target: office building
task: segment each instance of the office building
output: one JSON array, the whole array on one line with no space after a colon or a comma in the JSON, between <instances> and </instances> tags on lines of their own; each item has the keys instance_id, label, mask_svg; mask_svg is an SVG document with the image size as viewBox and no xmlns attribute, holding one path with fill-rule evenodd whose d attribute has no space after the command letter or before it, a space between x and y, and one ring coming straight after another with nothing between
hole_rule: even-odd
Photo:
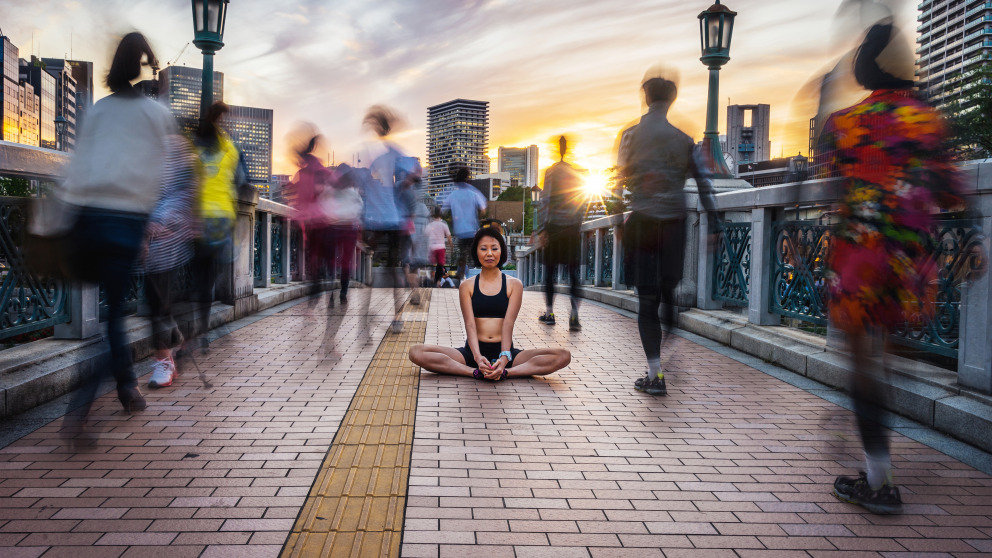
<instances>
[{"instance_id":1,"label":"office building","mask_svg":"<svg viewBox=\"0 0 992 558\"><path fill-rule=\"evenodd\" d=\"M60 72L67 66L67 71L73 83L72 93L74 106L74 115L70 127L72 128L74 137L76 124L81 122L87 109L94 104L93 67L93 62L54 58L41 58L49 72ZM65 80L66 86L69 80Z\"/></svg>"},{"instance_id":2,"label":"office building","mask_svg":"<svg viewBox=\"0 0 992 558\"><path fill-rule=\"evenodd\" d=\"M490 173L487 155L488 145L488 102L460 99L456 99L428 108L428 196L441 199L450 191L453 181L449 174L456 164L464 164L469 168L471 177Z\"/></svg>"},{"instance_id":3,"label":"office building","mask_svg":"<svg viewBox=\"0 0 992 558\"><path fill-rule=\"evenodd\" d=\"M57 149L55 118L59 114L56 100L57 78L47 71L43 62L33 56L30 63L23 62L20 68L22 80L26 81L32 88L39 101L39 146L48 149Z\"/></svg>"},{"instance_id":4,"label":"office building","mask_svg":"<svg viewBox=\"0 0 992 558\"><path fill-rule=\"evenodd\" d=\"M249 182L267 193L272 173L273 111L269 109L232 105L223 122L223 126L238 147L244 155L248 170Z\"/></svg>"},{"instance_id":5,"label":"office building","mask_svg":"<svg viewBox=\"0 0 992 558\"><path fill-rule=\"evenodd\" d=\"M200 114L200 108L202 85L202 69L183 66L169 66L159 71L159 84L158 95L160 100L166 104L177 119L183 131L191 134L195 128ZM218 101L223 101L223 73L215 71L213 81L213 100Z\"/></svg>"},{"instance_id":6,"label":"office building","mask_svg":"<svg viewBox=\"0 0 992 558\"><path fill-rule=\"evenodd\" d=\"M742 165L770 160L771 156L771 146L769 138L770 124L770 106L765 103L755 105L729 105L727 111L727 150L723 152L730 168L736 174Z\"/></svg>"},{"instance_id":7,"label":"office building","mask_svg":"<svg viewBox=\"0 0 992 558\"><path fill-rule=\"evenodd\" d=\"M525 148L503 147L498 147L498 173L509 173L512 181L516 181L511 185L529 188L538 185L538 148L535 144Z\"/></svg>"},{"instance_id":8,"label":"office building","mask_svg":"<svg viewBox=\"0 0 992 558\"><path fill-rule=\"evenodd\" d=\"M1 140L11 142L19 142L20 114L19 56L19 49L4 35L0 40L0 52L2 68L2 88L0 88L0 99L2 111L2 129L0 135Z\"/></svg>"},{"instance_id":9,"label":"office building","mask_svg":"<svg viewBox=\"0 0 992 558\"><path fill-rule=\"evenodd\" d=\"M33 146L40 146L40 121L41 113L39 96L35 94L33 86L25 80L20 80L18 86L19 108L19 118L18 143Z\"/></svg>"},{"instance_id":10,"label":"office building","mask_svg":"<svg viewBox=\"0 0 992 558\"><path fill-rule=\"evenodd\" d=\"M474 177L468 181L483 193L488 200L492 201L497 199L506 189L510 187L513 180L509 172L493 173L481 174Z\"/></svg>"},{"instance_id":11,"label":"office building","mask_svg":"<svg viewBox=\"0 0 992 558\"><path fill-rule=\"evenodd\" d=\"M274 201L282 203L285 203L286 195L285 189L286 185L290 183L292 179L292 175L281 174L271 176L266 190L264 196L261 187L259 190L260 196L265 197Z\"/></svg>"},{"instance_id":12,"label":"office building","mask_svg":"<svg viewBox=\"0 0 992 558\"><path fill-rule=\"evenodd\" d=\"M71 150L75 145L77 130L80 120L79 116L84 107L80 104L79 89L79 83L75 76L72 64L74 62L63 59L41 58L41 64L47 73L54 77L56 82L55 109L55 117L61 115L67 121L63 150ZM77 66L85 69L88 64L90 69L89 81L90 93L87 93L88 102L92 105L92 75L91 68L93 63L76 61ZM81 74L83 79L87 79L85 74Z\"/></svg>"},{"instance_id":13,"label":"office building","mask_svg":"<svg viewBox=\"0 0 992 558\"><path fill-rule=\"evenodd\" d=\"M924 0L919 3L917 47L916 73L919 87L936 106L943 107L955 100L961 92L969 86L969 77L992 57L992 3L978 0Z\"/></svg>"}]
</instances>

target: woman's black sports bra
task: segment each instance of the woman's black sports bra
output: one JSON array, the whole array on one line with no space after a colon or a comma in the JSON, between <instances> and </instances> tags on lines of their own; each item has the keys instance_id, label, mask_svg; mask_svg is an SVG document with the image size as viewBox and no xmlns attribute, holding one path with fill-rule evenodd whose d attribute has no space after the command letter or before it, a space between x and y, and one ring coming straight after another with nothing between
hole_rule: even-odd
<instances>
[{"instance_id":1,"label":"woman's black sports bra","mask_svg":"<svg viewBox=\"0 0 992 558\"><path fill-rule=\"evenodd\" d=\"M509 303L509 297L507 292L506 279L506 274L502 274L502 286L499 293L491 296L481 293L479 286L479 276L476 276L475 284L471 299L473 313L475 318L505 318Z\"/></svg>"}]
</instances>

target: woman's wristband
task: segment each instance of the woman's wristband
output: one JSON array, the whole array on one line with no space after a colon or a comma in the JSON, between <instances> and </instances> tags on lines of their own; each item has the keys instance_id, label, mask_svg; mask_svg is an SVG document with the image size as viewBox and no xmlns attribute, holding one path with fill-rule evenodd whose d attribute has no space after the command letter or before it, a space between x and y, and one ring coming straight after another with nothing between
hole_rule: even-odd
<instances>
[{"instance_id":1,"label":"woman's wristband","mask_svg":"<svg viewBox=\"0 0 992 558\"><path fill-rule=\"evenodd\" d=\"M507 356L507 362L508 364L512 362L513 358L512 352L508 351L502 351L499 355L499 357Z\"/></svg>"}]
</instances>

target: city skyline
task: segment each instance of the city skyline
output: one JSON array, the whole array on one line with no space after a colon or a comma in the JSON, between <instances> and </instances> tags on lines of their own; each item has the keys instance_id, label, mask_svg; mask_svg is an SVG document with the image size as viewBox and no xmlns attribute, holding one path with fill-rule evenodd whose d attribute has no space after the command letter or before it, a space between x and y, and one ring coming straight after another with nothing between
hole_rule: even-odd
<instances>
[{"instance_id":1,"label":"city skyline","mask_svg":"<svg viewBox=\"0 0 992 558\"><path fill-rule=\"evenodd\" d=\"M290 127L300 119L316 123L327 137L336 160L345 162L367 136L359 126L365 109L374 102L389 105L406 118L407 127L393 138L411 155L426 159L426 107L455 98L479 98L491 101L489 156L495 159L498 146L541 146L541 169L552 163L549 146L562 132L576 138L573 153L578 163L597 172L612 166L613 145L619 130L639 117L643 108L637 88L646 69L663 62L681 73L681 87L671 120L700 140L705 112L706 70L699 61L698 13L711 3L634 1L620 10L600 2L573 2L566 8L555 2L535 2L522 6L496 0L451 1L435 0L410 5L390 2L370 7L365 2L343 1L329 7L315 1L285 2L274 11L268 3L233 3L228 12L224 49L217 54L215 69L226 74L229 104L270 107L275 111L273 172L292 172L283 139ZM732 1L728 6L738 12L729 64L721 71L720 114L725 114L727 104L772 104L771 156L806 151L809 114L807 82L824 71L834 56L851 47L852 37L839 38L833 18L842 0L819 3ZM193 38L188 1L39 0L29 5L0 5L1 30L21 47L23 55L60 56L94 61L95 82L102 80L118 36L135 29L146 34L162 63L201 67L200 52L187 42ZM899 20L910 39L915 39L915 4L907 5ZM97 100L107 93L102 83L95 83Z\"/></svg>"}]
</instances>

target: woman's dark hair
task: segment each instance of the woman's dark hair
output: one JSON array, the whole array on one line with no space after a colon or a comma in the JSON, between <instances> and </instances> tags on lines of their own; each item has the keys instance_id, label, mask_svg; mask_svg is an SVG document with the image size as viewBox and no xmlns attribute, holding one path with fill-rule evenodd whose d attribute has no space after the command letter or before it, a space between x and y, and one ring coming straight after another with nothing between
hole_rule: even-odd
<instances>
[{"instance_id":1,"label":"woman's dark hair","mask_svg":"<svg viewBox=\"0 0 992 558\"><path fill-rule=\"evenodd\" d=\"M212 149L216 148L219 144L220 129L218 124L221 118L229 111L229 107L224 102L219 101L212 104L208 109L204 117L200 121L196 131L196 139L198 144L203 145Z\"/></svg>"},{"instance_id":2,"label":"woman's dark hair","mask_svg":"<svg viewBox=\"0 0 992 558\"><path fill-rule=\"evenodd\" d=\"M472 260L477 266L481 267L481 262L478 258L478 247L482 239L488 237L497 240L500 246L500 259L497 266L502 270L502 266L506 263L508 256L507 246L503 237L496 228L488 227L483 227L478 230L474 237L471 247L471 254Z\"/></svg>"},{"instance_id":3,"label":"woman's dark hair","mask_svg":"<svg viewBox=\"0 0 992 558\"><path fill-rule=\"evenodd\" d=\"M910 89L915 85L912 81L893 76L881 68L876 59L888 46L893 33L893 25L885 23L880 23L871 27L857 51L854 64L854 72L857 82L867 89L874 91L880 89Z\"/></svg>"},{"instance_id":4,"label":"woman's dark hair","mask_svg":"<svg viewBox=\"0 0 992 558\"><path fill-rule=\"evenodd\" d=\"M363 119L363 125L369 128L380 137L388 136L391 131L395 131L400 121L398 116L390 109L383 105L375 105L369 108Z\"/></svg>"},{"instance_id":5,"label":"woman's dark hair","mask_svg":"<svg viewBox=\"0 0 992 558\"><path fill-rule=\"evenodd\" d=\"M148 63L153 66L157 66L157 61L151 48L144 36L136 31L124 36L117 47L111 66L106 78L106 85L114 93L125 93L130 92L132 88L130 82L141 75L141 61L143 56L147 56Z\"/></svg>"}]
</instances>

